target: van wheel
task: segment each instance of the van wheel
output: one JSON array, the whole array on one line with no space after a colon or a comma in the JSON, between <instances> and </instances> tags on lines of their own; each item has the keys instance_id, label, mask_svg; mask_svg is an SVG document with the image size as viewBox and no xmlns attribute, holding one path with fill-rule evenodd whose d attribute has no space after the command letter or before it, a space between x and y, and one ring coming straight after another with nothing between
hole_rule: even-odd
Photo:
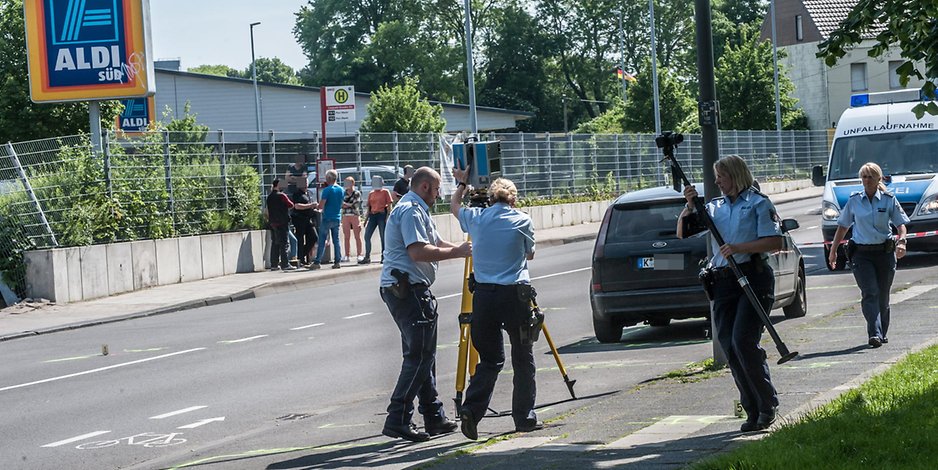
<instances>
[{"instance_id":1,"label":"van wheel","mask_svg":"<svg viewBox=\"0 0 938 470\"><path fill-rule=\"evenodd\" d=\"M793 302L782 309L786 318L787 319L799 318L805 316L807 307L805 283L805 276L803 267L799 267L799 273L796 282L794 297Z\"/></svg>"},{"instance_id":2,"label":"van wheel","mask_svg":"<svg viewBox=\"0 0 938 470\"><path fill-rule=\"evenodd\" d=\"M600 343L612 343L619 342L622 336L623 326L622 324L611 320L603 320L597 319L594 315L593 320L594 333L597 339Z\"/></svg>"},{"instance_id":3,"label":"van wheel","mask_svg":"<svg viewBox=\"0 0 938 470\"><path fill-rule=\"evenodd\" d=\"M653 327L665 327L669 325L672 319L668 318L662 318L660 319L648 320L648 324Z\"/></svg>"},{"instance_id":4,"label":"van wheel","mask_svg":"<svg viewBox=\"0 0 938 470\"><path fill-rule=\"evenodd\" d=\"M825 245L824 250L824 262L827 267L829 271L841 271L845 269L847 261L846 251L842 246L838 248L838 257L835 265L831 266L829 262L828 262L830 251L829 247Z\"/></svg>"}]
</instances>

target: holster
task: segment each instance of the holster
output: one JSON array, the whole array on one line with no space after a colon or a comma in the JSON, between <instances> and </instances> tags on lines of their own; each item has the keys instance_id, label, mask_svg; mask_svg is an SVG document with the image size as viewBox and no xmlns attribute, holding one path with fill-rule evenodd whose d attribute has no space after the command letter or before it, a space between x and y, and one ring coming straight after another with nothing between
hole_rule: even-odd
<instances>
[{"instance_id":1,"label":"holster","mask_svg":"<svg viewBox=\"0 0 938 470\"><path fill-rule=\"evenodd\" d=\"M703 287L706 295L709 301L712 301L714 298L713 292L715 280L714 271L706 266L699 271L698 276L699 280Z\"/></svg>"},{"instance_id":2,"label":"holster","mask_svg":"<svg viewBox=\"0 0 938 470\"><path fill-rule=\"evenodd\" d=\"M411 289L410 283L407 274L397 269L392 269L391 274L398 282L388 287L388 290L397 298L403 300L409 296Z\"/></svg>"},{"instance_id":3,"label":"holster","mask_svg":"<svg viewBox=\"0 0 938 470\"><path fill-rule=\"evenodd\" d=\"M895 252L896 248L896 241L894 237L888 237L884 243L884 252L886 253L890 253Z\"/></svg>"},{"instance_id":4,"label":"holster","mask_svg":"<svg viewBox=\"0 0 938 470\"><path fill-rule=\"evenodd\" d=\"M857 250L857 244L851 238L847 243L846 250L845 248L846 255L848 260L851 260L854 256ZM832 250L837 249L837 247L832 246L831 248Z\"/></svg>"},{"instance_id":5,"label":"holster","mask_svg":"<svg viewBox=\"0 0 938 470\"><path fill-rule=\"evenodd\" d=\"M519 327L519 334L522 344L534 344L539 338L540 331L545 317L536 302L536 291L532 285L528 284L519 284L517 287L517 293L519 301L523 302L529 306L529 314L524 318Z\"/></svg>"}]
</instances>

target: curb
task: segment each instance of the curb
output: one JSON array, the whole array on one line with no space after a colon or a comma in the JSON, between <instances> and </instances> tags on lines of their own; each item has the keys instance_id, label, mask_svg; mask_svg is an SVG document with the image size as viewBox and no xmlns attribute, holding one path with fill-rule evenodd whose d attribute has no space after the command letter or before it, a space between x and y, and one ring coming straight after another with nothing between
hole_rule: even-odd
<instances>
[{"instance_id":1,"label":"curb","mask_svg":"<svg viewBox=\"0 0 938 470\"><path fill-rule=\"evenodd\" d=\"M140 312L96 320L91 320L35 330L25 331L0 337L0 342L100 325L108 324L209 306L236 302L273 295L283 292L314 287L321 285L333 285L343 281L363 278L380 270L380 264L371 266L346 270L330 271L323 271L322 275L303 279L286 279L264 283L229 295L211 297L183 302ZM566 238L554 238L538 242L541 247L555 246L592 240L597 236L594 232Z\"/></svg>"}]
</instances>

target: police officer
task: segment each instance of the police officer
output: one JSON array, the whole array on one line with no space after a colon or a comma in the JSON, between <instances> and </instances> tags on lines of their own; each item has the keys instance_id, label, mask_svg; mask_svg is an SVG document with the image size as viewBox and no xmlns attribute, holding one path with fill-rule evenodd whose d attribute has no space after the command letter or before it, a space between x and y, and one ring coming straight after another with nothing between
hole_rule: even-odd
<instances>
[{"instance_id":1,"label":"police officer","mask_svg":"<svg viewBox=\"0 0 938 470\"><path fill-rule=\"evenodd\" d=\"M386 228L386 246L380 282L380 293L401 333L402 338L403 364L387 410L388 414L382 433L387 436L418 442L428 440L431 436L455 431L457 424L446 417L436 389L435 376L435 358L437 343L436 299L429 289L436 277L438 261L470 256L472 246L467 242L457 245L441 240L428 211L438 197L441 183L441 176L430 167L421 167L414 174L409 192L405 194L390 213ZM415 397L419 402L419 411L424 417L424 431L419 431L412 422Z\"/></svg>"},{"instance_id":2,"label":"police officer","mask_svg":"<svg viewBox=\"0 0 938 470\"><path fill-rule=\"evenodd\" d=\"M886 192L881 168L875 163L870 162L863 165L858 172L865 190L851 195L838 218L838 227L833 239L828 262L833 266L837 260L837 249L849 228L853 226L852 237L847 247L854 276L862 294L861 307L867 323L868 344L875 349L888 342L887 333L890 321L889 295L896 269L896 260L906 255L906 224L910 220L893 194ZM896 227L897 234L894 239L890 223Z\"/></svg>"},{"instance_id":3,"label":"police officer","mask_svg":"<svg viewBox=\"0 0 938 470\"><path fill-rule=\"evenodd\" d=\"M733 256L766 312L770 312L774 301L774 274L766 261L768 252L780 250L783 244L778 218L773 205L768 198L753 187L754 179L745 162L737 156L727 156L714 163L716 184L724 195L706 204L706 208L726 244L718 247L713 241L713 255L710 262L714 280L712 313L717 337L726 357L740 395L740 403L748 415L740 431L747 432L767 429L775 420L778 403L777 391L771 381L765 352L759 344L764 326L760 317L739 284L726 258ZM684 188L684 195L688 202L681 215L678 225L678 237L690 236L685 230L685 218L697 219L693 203L698 194L692 185Z\"/></svg>"},{"instance_id":4,"label":"police officer","mask_svg":"<svg viewBox=\"0 0 938 470\"><path fill-rule=\"evenodd\" d=\"M528 215L514 208L518 190L510 180L502 178L494 180L488 190L490 207L461 207L460 203L466 190L467 171L454 169L454 176L458 183L451 202L451 211L457 218L463 231L469 234L473 244L473 267L475 282L472 305L471 330L472 344L479 354L479 361L466 392L466 398L460 412L461 430L466 437L473 440L478 438L477 425L488 407L499 374L506 362L502 329L506 331L510 340L513 375L512 417L517 431L526 432L543 428L534 411L536 388L533 343L522 341L520 328L527 325L531 316L530 304L532 292L527 264L534 257L535 243L531 220Z\"/></svg>"}]
</instances>

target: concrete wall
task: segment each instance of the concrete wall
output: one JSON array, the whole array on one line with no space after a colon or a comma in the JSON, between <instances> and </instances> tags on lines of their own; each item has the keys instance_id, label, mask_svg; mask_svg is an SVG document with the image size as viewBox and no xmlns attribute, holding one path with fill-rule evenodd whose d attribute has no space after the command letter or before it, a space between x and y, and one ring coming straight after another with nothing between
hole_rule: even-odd
<instances>
[{"instance_id":1,"label":"concrete wall","mask_svg":"<svg viewBox=\"0 0 938 470\"><path fill-rule=\"evenodd\" d=\"M25 253L27 287L28 297L45 298L58 303L66 303L108 296L150 287L202 279L235 273L261 271L265 269L266 251L268 245L265 241L266 230L155 240L148 240L100 245L30 251Z\"/></svg>"}]
</instances>

